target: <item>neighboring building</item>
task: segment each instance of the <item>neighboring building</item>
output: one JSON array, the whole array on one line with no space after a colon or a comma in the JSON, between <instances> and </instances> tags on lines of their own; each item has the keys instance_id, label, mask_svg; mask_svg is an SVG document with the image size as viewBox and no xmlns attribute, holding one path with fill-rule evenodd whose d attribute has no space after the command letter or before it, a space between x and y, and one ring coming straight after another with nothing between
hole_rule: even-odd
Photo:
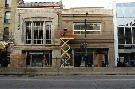
<instances>
[{"instance_id":1,"label":"neighboring building","mask_svg":"<svg viewBox=\"0 0 135 89\"><path fill-rule=\"evenodd\" d=\"M71 49L70 48L69 52L71 56L71 65L73 65L75 67L85 66L90 67L92 66L97 67L104 67L108 66L111 67L115 66L114 49L114 37L113 18L113 14L111 9L106 9L99 7L92 7L86 8L80 7L82 8L78 8L64 9L62 12L62 29L67 29L67 34L75 34L77 38L70 40L69 44ZM86 31L86 36L85 33L85 29ZM67 40L66 38L65 41Z\"/></svg>"},{"instance_id":2,"label":"neighboring building","mask_svg":"<svg viewBox=\"0 0 135 89\"><path fill-rule=\"evenodd\" d=\"M118 41L118 62L117 66L133 66L131 67L135 66L135 13L134 15L135 9L135 3L131 2L132 3L117 3L116 6L116 13L117 25Z\"/></svg>"},{"instance_id":3,"label":"neighboring building","mask_svg":"<svg viewBox=\"0 0 135 89\"><path fill-rule=\"evenodd\" d=\"M4 29L3 25L4 21L3 22L4 16L4 7L5 3L4 5L5 1L6 0L2 0L2 2L0 4L0 40L4 39L3 38L3 27Z\"/></svg>"},{"instance_id":4,"label":"neighboring building","mask_svg":"<svg viewBox=\"0 0 135 89\"><path fill-rule=\"evenodd\" d=\"M1 15L0 19L1 23L0 21L0 40L2 40L7 41L11 39L12 41L13 34L12 33L14 29L14 21L15 23L14 18L17 6L17 4L22 3L23 3L23 0L2 0L0 4L0 13L1 11L0 15L1 13L0 17Z\"/></svg>"},{"instance_id":5,"label":"neighboring building","mask_svg":"<svg viewBox=\"0 0 135 89\"><path fill-rule=\"evenodd\" d=\"M17 4L22 3L23 3L23 0L1 0L0 5L0 60L1 58L0 62L0 66L4 67L3 66L3 65L6 66L7 66L7 60L9 56L9 51L7 46L10 46L6 44L9 44L7 43L13 42L13 34L12 34L14 29L15 29L14 27L15 23L14 19L15 17L15 13L17 5Z\"/></svg>"}]
</instances>

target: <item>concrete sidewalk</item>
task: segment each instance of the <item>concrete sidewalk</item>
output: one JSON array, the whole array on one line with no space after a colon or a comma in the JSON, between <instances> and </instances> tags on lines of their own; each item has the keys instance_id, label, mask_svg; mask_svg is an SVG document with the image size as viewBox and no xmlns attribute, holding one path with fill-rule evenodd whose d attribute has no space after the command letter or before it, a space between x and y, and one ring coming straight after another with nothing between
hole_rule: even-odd
<instances>
[{"instance_id":1,"label":"concrete sidewalk","mask_svg":"<svg viewBox=\"0 0 135 89\"><path fill-rule=\"evenodd\" d=\"M135 75L135 67L116 67L112 68L106 67L82 67L74 68L76 67L70 68L55 68L51 67L45 68L39 68L35 67L37 68L0 68L0 75Z\"/></svg>"}]
</instances>

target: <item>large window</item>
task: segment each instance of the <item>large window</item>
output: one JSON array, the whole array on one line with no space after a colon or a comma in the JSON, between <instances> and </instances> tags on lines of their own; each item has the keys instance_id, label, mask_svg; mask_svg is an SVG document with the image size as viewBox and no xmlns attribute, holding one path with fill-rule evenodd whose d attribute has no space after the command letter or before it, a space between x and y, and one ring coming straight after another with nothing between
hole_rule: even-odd
<instances>
[{"instance_id":1,"label":"large window","mask_svg":"<svg viewBox=\"0 0 135 89\"><path fill-rule=\"evenodd\" d=\"M50 50L39 50L41 51L37 50L33 50L35 51L29 50L23 50L22 52L26 57L26 67L51 67L52 65L52 51Z\"/></svg>"},{"instance_id":2,"label":"large window","mask_svg":"<svg viewBox=\"0 0 135 89\"><path fill-rule=\"evenodd\" d=\"M46 44L50 44L51 42L51 23L47 22L46 23L45 29L46 27L45 31L46 30L45 34L46 32Z\"/></svg>"},{"instance_id":3,"label":"large window","mask_svg":"<svg viewBox=\"0 0 135 89\"><path fill-rule=\"evenodd\" d=\"M34 34L33 32L34 36L34 44L43 44L43 22L41 21L34 21L33 24L33 30Z\"/></svg>"},{"instance_id":4,"label":"large window","mask_svg":"<svg viewBox=\"0 0 135 89\"><path fill-rule=\"evenodd\" d=\"M51 40L52 36L51 38L52 34L51 36L52 26L52 22L37 21L32 21L34 22L28 21L25 22L26 27L24 28L26 28L25 31L26 36L25 37L26 41L24 42L27 44L51 44Z\"/></svg>"},{"instance_id":5,"label":"large window","mask_svg":"<svg viewBox=\"0 0 135 89\"><path fill-rule=\"evenodd\" d=\"M6 13L5 11L5 16L4 23L10 23L11 16L11 12L7 11Z\"/></svg>"},{"instance_id":6,"label":"large window","mask_svg":"<svg viewBox=\"0 0 135 89\"><path fill-rule=\"evenodd\" d=\"M91 23L87 22L85 26L85 23L74 23L74 34L85 34L85 28L86 30L86 34L96 34L100 32L101 30L101 23Z\"/></svg>"},{"instance_id":7,"label":"large window","mask_svg":"<svg viewBox=\"0 0 135 89\"><path fill-rule=\"evenodd\" d=\"M131 31L131 27L125 27L125 34L126 44L132 44L132 36Z\"/></svg>"},{"instance_id":8,"label":"large window","mask_svg":"<svg viewBox=\"0 0 135 89\"><path fill-rule=\"evenodd\" d=\"M124 31L124 27L118 27L118 40L119 44L125 44L125 42Z\"/></svg>"},{"instance_id":9,"label":"large window","mask_svg":"<svg viewBox=\"0 0 135 89\"><path fill-rule=\"evenodd\" d=\"M133 40L133 44L135 44L135 27L133 27L132 30Z\"/></svg>"},{"instance_id":10,"label":"large window","mask_svg":"<svg viewBox=\"0 0 135 89\"><path fill-rule=\"evenodd\" d=\"M30 25L32 25L30 21L27 21L26 24L26 44L31 44L32 40L32 30L31 32L32 26Z\"/></svg>"},{"instance_id":11,"label":"large window","mask_svg":"<svg viewBox=\"0 0 135 89\"><path fill-rule=\"evenodd\" d=\"M133 26L129 27L125 26L120 26L122 27L118 27L118 43L121 44L135 44L135 27Z\"/></svg>"}]
</instances>

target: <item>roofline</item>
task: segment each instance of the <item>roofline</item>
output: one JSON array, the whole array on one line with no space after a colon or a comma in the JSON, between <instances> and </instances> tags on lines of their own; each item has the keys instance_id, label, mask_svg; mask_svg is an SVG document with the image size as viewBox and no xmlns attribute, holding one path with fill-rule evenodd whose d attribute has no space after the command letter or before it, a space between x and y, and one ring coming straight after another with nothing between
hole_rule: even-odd
<instances>
[{"instance_id":1,"label":"roofline","mask_svg":"<svg viewBox=\"0 0 135 89\"><path fill-rule=\"evenodd\" d=\"M28 6L30 7L26 6L18 6L18 8L39 8L52 7L60 7L61 9L61 6Z\"/></svg>"}]
</instances>

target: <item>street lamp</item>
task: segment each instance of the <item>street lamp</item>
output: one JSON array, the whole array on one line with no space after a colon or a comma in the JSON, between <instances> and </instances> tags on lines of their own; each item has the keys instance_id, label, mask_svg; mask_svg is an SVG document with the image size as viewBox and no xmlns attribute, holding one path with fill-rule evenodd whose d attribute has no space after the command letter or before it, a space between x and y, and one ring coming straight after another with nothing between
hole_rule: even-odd
<instances>
[{"instance_id":1,"label":"street lamp","mask_svg":"<svg viewBox=\"0 0 135 89\"><path fill-rule=\"evenodd\" d=\"M86 36L87 32L86 34L87 26L87 21L85 17L84 27L85 31L85 36L84 41L80 46L81 49L84 53L84 55L82 55L83 59L84 62L85 60L85 66L89 66L88 65L87 52L87 47ZM87 18L88 12L86 12L85 16L86 15Z\"/></svg>"},{"instance_id":2,"label":"street lamp","mask_svg":"<svg viewBox=\"0 0 135 89\"><path fill-rule=\"evenodd\" d=\"M84 58L85 62L85 67L89 66L88 65L87 52L87 48L86 35L87 25L87 21L85 17L85 40L84 44L85 50L85 54ZM87 11L86 14L86 18L88 14L88 13Z\"/></svg>"},{"instance_id":3,"label":"street lamp","mask_svg":"<svg viewBox=\"0 0 135 89\"><path fill-rule=\"evenodd\" d=\"M87 21L85 17L85 40L84 44L85 48L85 56L87 56L87 48L86 35L87 25ZM88 14L88 13L87 11L86 14L86 18Z\"/></svg>"}]
</instances>

